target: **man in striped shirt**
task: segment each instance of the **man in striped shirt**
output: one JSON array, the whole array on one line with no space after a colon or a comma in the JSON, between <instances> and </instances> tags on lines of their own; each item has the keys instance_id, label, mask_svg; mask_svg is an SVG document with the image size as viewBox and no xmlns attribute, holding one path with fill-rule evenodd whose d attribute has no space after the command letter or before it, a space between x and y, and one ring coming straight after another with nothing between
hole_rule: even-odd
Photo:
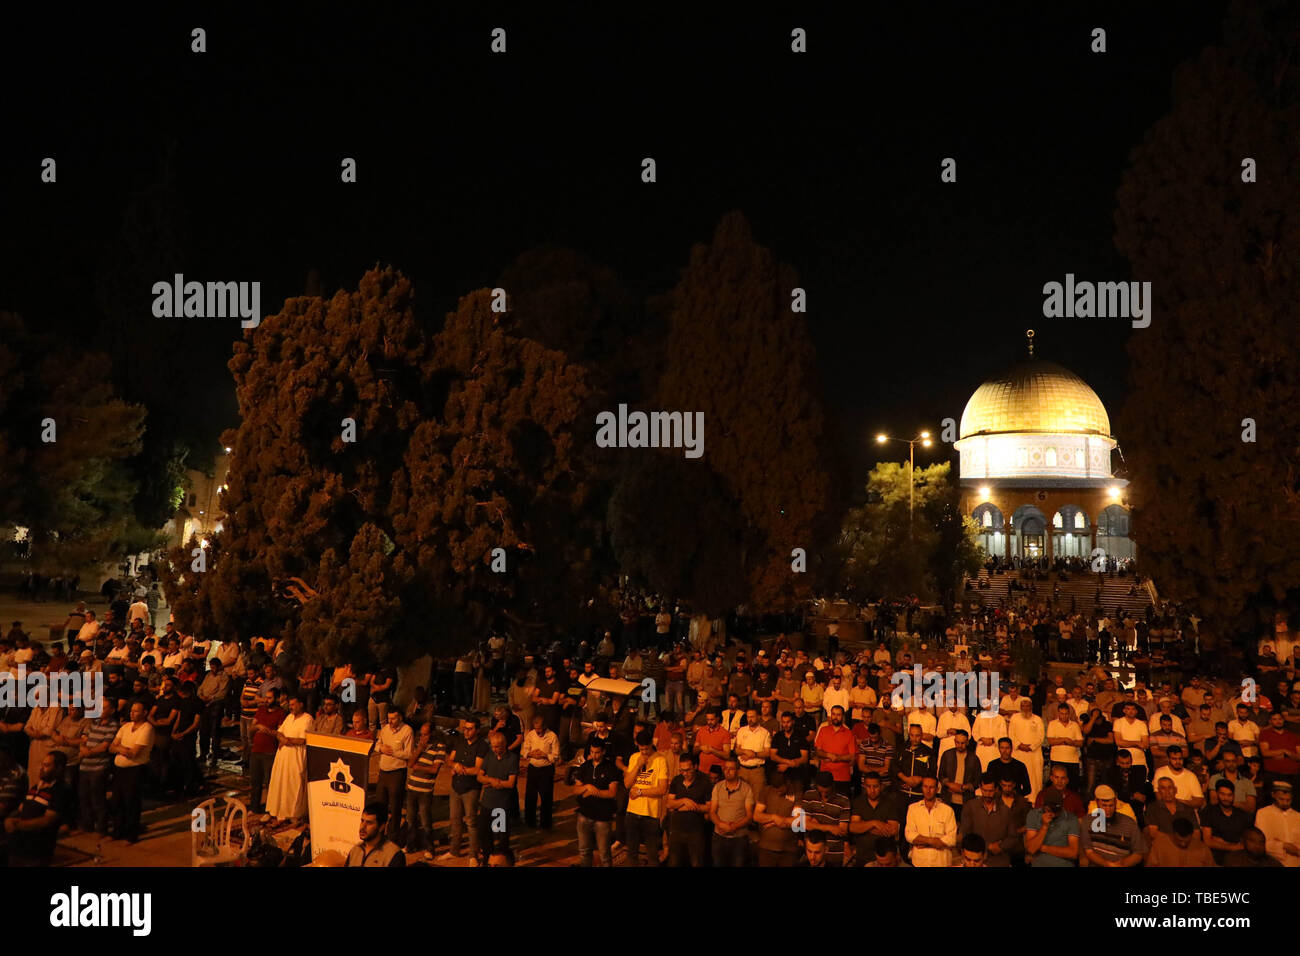
<instances>
[{"instance_id":1,"label":"man in striped shirt","mask_svg":"<svg viewBox=\"0 0 1300 956\"><path fill-rule=\"evenodd\" d=\"M814 779L814 787L803 794L802 805L806 815L804 822L807 830L819 830L825 835L826 847L826 866L843 866L845 837L848 836L851 817L851 805L848 797L837 790L832 774L826 770L817 773Z\"/></svg>"},{"instance_id":2,"label":"man in striped shirt","mask_svg":"<svg viewBox=\"0 0 1300 956\"><path fill-rule=\"evenodd\" d=\"M434 847L432 806L436 779L447 757L447 743L445 737L429 722L421 725L418 739L414 748L415 752L408 765L408 774L406 784L406 815L408 830L406 852L423 850L430 859Z\"/></svg>"},{"instance_id":3,"label":"man in striped shirt","mask_svg":"<svg viewBox=\"0 0 1300 956\"><path fill-rule=\"evenodd\" d=\"M265 680L261 673L250 669L242 686L240 697L240 734L243 763L246 773L250 765L250 759L252 736L252 724L258 708L261 697L260 689Z\"/></svg>"},{"instance_id":4,"label":"man in striped shirt","mask_svg":"<svg viewBox=\"0 0 1300 956\"><path fill-rule=\"evenodd\" d=\"M109 746L113 741L120 726L115 701L104 700L101 715L91 723L79 748L80 758L80 771L78 777L78 828L84 832L95 832L102 835L107 834L108 820L108 803L107 798L108 768L112 756L109 752Z\"/></svg>"}]
</instances>

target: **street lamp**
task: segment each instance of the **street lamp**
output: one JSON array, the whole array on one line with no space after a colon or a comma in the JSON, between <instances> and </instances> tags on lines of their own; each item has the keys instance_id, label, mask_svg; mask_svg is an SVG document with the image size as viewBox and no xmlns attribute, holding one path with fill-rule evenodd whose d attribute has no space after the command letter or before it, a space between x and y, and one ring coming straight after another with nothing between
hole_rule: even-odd
<instances>
[{"instance_id":1,"label":"street lamp","mask_svg":"<svg viewBox=\"0 0 1300 956\"><path fill-rule=\"evenodd\" d=\"M913 479L914 467L914 448L918 442L924 447L930 447L932 443L929 431L921 431L919 435L910 440L891 437L883 433L876 435L877 443L884 444L891 440L903 442L909 444L909 465L908 469L909 487L909 538L913 534L914 490L914 483Z\"/></svg>"}]
</instances>

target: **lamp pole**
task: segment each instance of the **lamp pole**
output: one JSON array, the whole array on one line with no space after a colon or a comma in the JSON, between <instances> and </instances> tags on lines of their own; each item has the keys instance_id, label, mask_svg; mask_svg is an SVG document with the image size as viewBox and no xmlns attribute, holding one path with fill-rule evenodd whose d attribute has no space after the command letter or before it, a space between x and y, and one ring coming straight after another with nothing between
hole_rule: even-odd
<instances>
[{"instance_id":1,"label":"lamp pole","mask_svg":"<svg viewBox=\"0 0 1300 956\"><path fill-rule=\"evenodd\" d=\"M895 438L882 433L877 435L876 439L879 444L883 444L889 441L900 441L909 445L908 477L909 481L909 538L913 537L914 493L914 452L915 446L918 442L924 447L929 447L932 443L929 431L923 431L912 440Z\"/></svg>"}]
</instances>

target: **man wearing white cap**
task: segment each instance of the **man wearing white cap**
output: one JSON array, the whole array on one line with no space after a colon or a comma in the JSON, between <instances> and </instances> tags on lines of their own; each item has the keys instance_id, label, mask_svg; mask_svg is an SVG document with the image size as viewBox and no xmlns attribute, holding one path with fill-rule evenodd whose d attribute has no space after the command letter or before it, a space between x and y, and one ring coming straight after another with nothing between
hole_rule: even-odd
<instances>
[{"instance_id":1,"label":"man wearing white cap","mask_svg":"<svg viewBox=\"0 0 1300 956\"><path fill-rule=\"evenodd\" d=\"M1133 817L1118 813L1118 796L1115 790L1106 784L1097 785L1094 794L1097 808L1105 814L1105 825L1098 828L1088 825L1081 827L1081 852L1092 865L1107 867L1132 867L1141 863L1146 853L1145 838ZM1091 823L1092 819L1090 815L1084 823Z\"/></svg>"},{"instance_id":2,"label":"man wearing white cap","mask_svg":"<svg viewBox=\"0 0 1300 956\"><path fill-rule=\"evenodd\" d=\"M1169 696L1162 696L1158 703L1158 711L1150 716L1148 723L1149 733L1154 734L1161 730L1160 719L1162 715L1171 716L1172 728L1175 733L1185 738L1187 735L1182 720L1171 711L1175 700Z\"/></svg>"}]
</instances>

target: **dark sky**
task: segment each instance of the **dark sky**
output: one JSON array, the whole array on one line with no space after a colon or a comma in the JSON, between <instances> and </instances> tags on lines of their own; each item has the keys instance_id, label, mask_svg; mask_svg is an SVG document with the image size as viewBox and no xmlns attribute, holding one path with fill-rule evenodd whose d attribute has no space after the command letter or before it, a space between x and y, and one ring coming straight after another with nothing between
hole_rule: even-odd
<instances>
[{"instance_id":1,"label":"dark sky","mask_svg":"<svg viewBox=\"0 0 1300 956\"><path fill-rule=\"evenodd\" d=\"M1097 280L1134 278L1113 247L1114 195L1129 151L1168 109L1172 69L1219 38L1224 3L1052 4L907 5L907 11L748 7L712 14L657 4L630 14L605 14L588 5L520 14L484 4L462 15L431 10L229 14L41 14L0 34L0 77L8 94L0 174L0 305L74 341L94 344L102 331L93 278L133 193L158 180L169 143L175 143L174 181L188 226L187 274L194 279L262 280L264 313L301 291L309 267L321 270L328 291L350 285L374 262L391 263L413 277L422 306L439 315L469 290L488 284L521 252L544 241L569 245L612 267L638 295L665 290L723 213L737 207L749 217L757 239L797 268L807 288L825 395L850 459L864 464L874 430L932 427L960 410L982 378L1024 355L1024 328L1035 327L1039 354L1073 368L1096 388L1115 416L1124 395L1126 320L1042 318L1042 285L1070 273ZM140 288L140 336L156 321L189 321L186 351L158 370L201 415L227 419L235 406L225 362L237 322L151 319L151 290ZM957 185L939 183L939 162L946 155L959 160ZM359 184L339 183L341 157L359 160ZM788 52L793 26L809 30L809 53ZM493 26L508 30L508 54L487 52ZM39 183L40 160L58 159L58 184ZM188 51L194 25L208 29L208 53ZM1108 53L1089 53L1092 27L1107 28ZM659 183L640 183L640 159L657 159Z\"/></svg>"}]
</instances>

